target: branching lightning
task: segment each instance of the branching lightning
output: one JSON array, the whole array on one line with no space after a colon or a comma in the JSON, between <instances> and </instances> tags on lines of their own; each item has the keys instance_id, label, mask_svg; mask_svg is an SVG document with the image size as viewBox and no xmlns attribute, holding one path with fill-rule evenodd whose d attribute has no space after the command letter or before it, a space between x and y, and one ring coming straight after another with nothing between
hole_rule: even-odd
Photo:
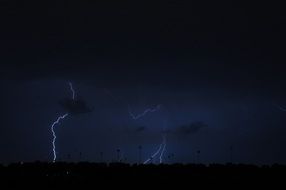
<instances>
[{"instance_id":1,"label":"branching lightning","mask_svg":"<svg viewBox=\"0 0 286 190\"><path fill-rule=\"evenodd\" d=\"M166 137L167 136L163 135L163 140L156 152L152 155L151 156L151 157L146 160L143 164L149 164L147 163L152 162L152 161L160 152L159 161L161 164L162 162L162 158L164 154L166 147Z\"/></svg>"},{"instance_id":2,"label":"branching lightning","mask_svg":"<svg viewBox=\"0 0 286 190\"><path fill-rule=\"evenodd\" d=\"M163 161L163 156L165 152L166 148L166 135L163 135L163 140L156 152L148 159L144 162L142 163L144 164L148 164L146 163L152 162L153 159L156 158L157 155L159 155L159 162L162 163ZM130 106L128 106L129 114L133 120L136 120L140 118L145 116L146 114L150 112L151 113L158 111L161 107L161 105L157 105L156 107L152 108L148 108L143 112L140 114L136 115L131 111Z\"/></svg>"},{"instance_id":3,"label":"branching lightning","mask_svg":"<svg viewBox=\"0 0 286 190\"><path fill-rule=\"evenodd\" d=\"M146 160L143 164L148 164L148 163L153 161L153 159L157 157L158 154L159 156L159 162L162 163L163 161L163 157L166 150L167 143L166 142L166 134L163 135L163 140L161 144L159 146L156 152L155 153L151 155L151 157ZM142 113L135 115L131 110L130 105L128 105L128 111L130 116L133 120L137 120L145 116L146 114L155 112L161 109L161 105L160 104L152 108L148 108L143 111ZM113 100L118 101L118 99L114 97L110 91L106 89L105 88L105 93L106 93L110 96L111 96Z\"/></svg>"},{"instance_id":4,"label":"branching lightning","mask_svg":"<svg viewBox=\"0 0 286 190\"><path fill-rule=\"evenodd\" d=\"M146 164L153 160L160 152L161 148L162 148L162 144L161 143L157 151L152 155L151 156L150 158L146 160L143 164Z\"/></svg>"},{"instance_id":5,"label":"branching lightning","mask_svg":"<svg viewBox=\"0 0 286 190\"><path fill-rule=\"evenodd\" d=\"M157 111L161 109L161 105L160 104L152 108L148 108L146 109L141 113L137 115L132 112L130 105L128 105L128 111L130 116L133 120L137 120L143 117L148 113L156 112ZM122 99L114 96L108 89L104 89L104 92L110 96L113 100L119 103L121 103L125 104L123 100L122 102Z\"/></svg>"},{"instance_id":6,"label":"branching lightning","mask_svg":"<svg viewBox=\"0 0 286 190\"><path fill-rule=\"evenodd\" d=\"M69 114L67 112L66 114L59 116L55 122L51 125L51 130L53 137L52 144L53 150L52 148L53 152L53 162L55 162L57 158L56 147L55 143L56 141L57 136L56 135L54 128L57 124L59 124L61 120L65 119ZM73 86L71 82L69 82L70 89L72 92L72 98L74 101L75 97L75 92L73 88Z\"/></svg>"},{"instance_id":7,"label":"branching lightning","mask_svg":"<svg viewBox=\"0 0 286 190\"><path fill-rule=\"evenodd\" d=\"M152 108L147 108L146 111L145 109L143 113L136 115L133 113L132 112L130 108L130 106L128 106L129 115L130 115L133 120L136 120L144 116L148 113L150 112L154 112L158 111L161 107L161 105L157 105L156 107Z\"/></svg>"}]
</instances>

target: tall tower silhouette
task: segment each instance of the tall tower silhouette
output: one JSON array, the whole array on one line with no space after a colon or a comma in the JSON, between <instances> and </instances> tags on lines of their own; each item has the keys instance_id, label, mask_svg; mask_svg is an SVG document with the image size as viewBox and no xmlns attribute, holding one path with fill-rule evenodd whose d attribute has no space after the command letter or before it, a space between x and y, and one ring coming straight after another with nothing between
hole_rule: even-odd
<instances>
[{"instance_id":1,"label":"tall tower silhouette","mask_svg":"<svg viewBox=\"0 0 286 190\"><path fill-rule=\"evenodd\" d=\"M117 151L117 162L120 162L120 149L115 150Z\"/></svg>"},{"instance_id":2,"label":"tall tower silhouette","mask_svg":"<svg viewBox=\"0 0 286 190\"><path fill-rule=\"evenodd\" d=\"M141 164L142 162L142 147L140 144L138 147L138 152L139 150L138 154L139 158L138 156L138 164Z\"/></svg>"}]
</instances>

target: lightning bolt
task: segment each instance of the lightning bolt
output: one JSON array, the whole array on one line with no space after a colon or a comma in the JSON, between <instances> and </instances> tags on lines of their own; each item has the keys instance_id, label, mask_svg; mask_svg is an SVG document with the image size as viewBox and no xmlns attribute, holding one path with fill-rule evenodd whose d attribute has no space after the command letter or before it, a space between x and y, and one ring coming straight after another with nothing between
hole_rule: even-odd
<instances>
[{"instance_id":1,"label":"lightning bolt","mask_svg":"<svg viewBox=\"0 0 286 190\"><path fill-rule=\"evenodd\" d=\"M163 159L162 159L166 149L166 135L163 135L163 140L156 152L152 155L151 156L150 158L146 160L143 164L146 164L150 162L159 154L159 161L161 164ZM145 111L140 114L136 115L132 113L129 104L128 107L129 114L133 120L136 120L140 118L145 116L146 114L150 112L151 113L158 111L161 107L161 105L157 105L156 107L152 108L148 108L144 110Z\"/></svg>"},{"instance_id":2,"label":"lightning bolt","mask_svg":"<svg viewBox=\"0 0 286 190\"><path fill-rule=\"evenodd\" d=\"M159 158L160 162L161 165L163 159L162 159L166 149L166 137L164 134L163 139L163 147Z\"/></svg>"},{"instance_id":3,"label":"lightning bolt","mask_svg":"<svg viewBox=\"0 0 286 190\"><path fill-rule=\"evenodd\" d=\"M161 143L157 151L152 155L151 156L150 158L146 160L143 164L146 164L153 160L153 158L157 156L159 153L162 147L162 145Z\"/></svg>"},{"instance_id":4,"label":"lightning bolt","mask_svg":"<svg viewBox=\"0 0 286 190\"><path fill-rule=\"evenodd\" d=\"M166 135L163 135L163 141L159 146L159 147L155 153L148 159L142 164L146 164L153 160L160 152L159 161L161 164L163 161L163 156L165 152L166 148ZM131 110L130 105L128 105L128 111L130 116L133 120L137 120L143 117L148 113L152 113L157 111L160 110L161 106L160 104L152 108L148 108L146 109L141 113L137 115L134 114ZM118 99L113 96L111 92L107 89L104 89L105 93L107 93L113 100L118 101Z\"/></svg>"},{"instance_id":5,"label":"lightning bolt","mask_svg":"<svg viewBox=\"0 0 286 190\"><path fill-rule=\"evenodd\" d=\"M136 120L144 116L148 113L150 112L154 112L158 111L161 107L161 105L157 105L156 107L152 108L148 108L142 112L143 113L137 115L133 114L130 108L130 106L128 106L129 115L130 115L133 120Z\"/></svg>"},{"instance_id":6,"label":"lightning bolt","mask_svg":"<svg viewBox=\"0 0 286 190\"><path fill-rule=\"evenodd\" d=\"M66 114L59 116L55 122L53 122L53 124L51 126L51 130L53 137L52 144L53 150L52 148L53 152L53 162L55 162L57 158L56 149L56 144L55 146L56 139L57 137L54 129L56 125L60 123L60 121L66 118L69 114L67 112ZM72 98L74 101L75 97L75 92L73 88L73 86L71 82L69 82L70 89L72 92Z\"/></svg>"},{"instance_id":7,"label":"lightning bolt","mask_svg":"<svg viewBox=\"0 0 286 190\"><path fill-rule=\"evenodd\" d=\"M58 119L52 124L51 129L53 136L52 144L53 148L53 157L54 155L53 160L53 162L55 162L57 157L56 153L56 149L55 142L57 137L55 132L54 129L55 125L58 124L59 124L60 120L61 120L67 117L68 115L68 113L67 113L63 115L58 117Z\"/></svg>"},{"instance_id":8,"label":"lightning bolt","mask_svg":"<svg viewBox=\"0 0 286 190\"><path fill-rule=\"evenodd\" d=\"M162 163L162 158L164 154L166 147L166 137L167 136L163 135L163 140L161 144L160 143L159 147L155 153L151 155L152 156L143 163L144 164L146 164L150 162L160 153L159 160L160 163Z\"/></svg>"}]
</instances>

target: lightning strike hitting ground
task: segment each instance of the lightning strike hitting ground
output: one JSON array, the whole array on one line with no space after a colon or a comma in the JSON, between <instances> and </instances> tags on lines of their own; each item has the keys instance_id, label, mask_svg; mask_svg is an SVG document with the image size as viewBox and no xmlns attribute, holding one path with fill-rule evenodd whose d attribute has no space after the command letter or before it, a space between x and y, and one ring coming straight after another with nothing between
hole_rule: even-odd
<instances>
[{"instance_id":1,"label":"lightning strike hitting ground","mask_svg":"<svg viewBox=\"0 0 286 190\"><path fill-rule=\"evenodd\" d=\"M158 155L162 147L162 145L161 143L158 149L150 158L146 160L143 164L146 164L153 160L155 156L156 157Z\"/></svg>"},{"instance_id":2,"label":"lightning strike hitting ground","mask_svg":"<svg viewBox=\"0 0 286 190\"><path fill-rule=\"evenodd\" d=\"M58 117L56 121L52 124L51 129L53 137L52 144L53 150L52 148L53 154L53 162L55 162L57 158L56 146L55 144L57 136L56 135L54 128L57 124L59 124L61 120L65 119L69 114L67 113L63 115ZM72 92L72 97L74 101L75 98L75 92L74 90L71 82L69 82L70 89Z\"/></svg>"},{"instance_id":3,"label":"lightning strike hitting ground","mask_svg":"<svg viewBox=\"0 0 286 190\"><path fill-rule=\"evenodd\" d=\"M150 158L146 160L143 164L148 164L146 163L152 162L153 159L160 153L159 159L160 163L162 163L162 159L166 148L166 137L167 136L163 135L163 141L160 145L158 149ZM145 110L144 111L143 113L136 115L131 112L130 106L128 106L129 114L133 120L136 120L140 118L145 116L146 114L150 112L150 113L158 111L161 107L161 105L157 105L157 106L153 108L149 108Z\"/></svg>"},{"instance_id":4,"label":"lightning strike hitting ground","mask_svg":"<svg viewBox=\"0 0 286 190\"><path fill-rule=\"evenodd\" d=\"M159 160L161 164L162 162L162 158L165 151L166 145L166 138L164 134L163 139L163 141L160 145L158 149L150 158L146 160L143 164L149 164L147 163L152 162L152 161L160 152Z\"/></svg>"},{"instance_id":5,"label":"lightning strike hitting ground","mask_svg":"<svg viewBox=\"0 0 286 190\"><path fill-rule=\"evenodd\" d=\"M53 162L55 162L57 157L56 153L56 149L55 142L57 137L55 133L54 128L56 124L59 124L60 120L61 120L67 117L68 115L68 113L64 114L63 116L59 116L57 120L52 124L51 129L53 136L52 144L53 146L53 157L54 155L53 160Z\"/></svg>"},{"instance_id":6,"label":"lightning strike hitting ground","mask_svg":"<svg viewBox=\"0 0 286 190\"><path fill-rule=\"evenodd\" d=\"M164 139L163 142L163 146L159 159L161 164L163 161L163 156L165 152L166 148L166 144L167 144L166 140L166 136L164 134L163 139Z\"/></svg>"}]
</instances>

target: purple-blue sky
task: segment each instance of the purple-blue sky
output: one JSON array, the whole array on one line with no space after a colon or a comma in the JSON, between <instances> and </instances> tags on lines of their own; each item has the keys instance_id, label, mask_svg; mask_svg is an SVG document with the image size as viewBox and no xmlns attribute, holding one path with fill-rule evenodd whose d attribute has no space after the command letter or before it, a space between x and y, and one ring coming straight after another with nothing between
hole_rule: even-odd
<instances>
[{"instance_id":1,"label":"purple-blue sky","mask_svg":"<svg viewBox=\"0 0 286 190\"><path fill-rule=\"evenodd\" d=\"M62 160L78 161L82 152L81 160L100 161L100 151L105 161L111 161L117 158L116 150L120 149L123 157L129 162L138 162L138 146L142 144L142 161L148 158L155 152L162 140L162 133L167 133L167 144L163 162L198 162L197 151L201 150L199 161L206 163L217 162L222 163L231 161L230 147L232 147L233 161L248 163L286 163L285 119L286 113L276 106L286 106L285 73L283 50L285 40L282 24L285 19L279 4L228 2L229 1L211 2L174 1L149 3L137 1L132 3L104 2L63 2L34 3L4 1L0 9L2 26L0 33L0 62L1 113L0 128L0 162L30 161L37 160L52 161L52 154L50 126L60 114L67 113L60 101L72 97L68 83L72 82L78 98L83 100L93 112L71 115L56 126L58 158ZM160 110L148 114L136 121L129 116L129 106L134 113L141 113L148 108L153 108L161 104Z\"/></svg>"}]
</instances>

